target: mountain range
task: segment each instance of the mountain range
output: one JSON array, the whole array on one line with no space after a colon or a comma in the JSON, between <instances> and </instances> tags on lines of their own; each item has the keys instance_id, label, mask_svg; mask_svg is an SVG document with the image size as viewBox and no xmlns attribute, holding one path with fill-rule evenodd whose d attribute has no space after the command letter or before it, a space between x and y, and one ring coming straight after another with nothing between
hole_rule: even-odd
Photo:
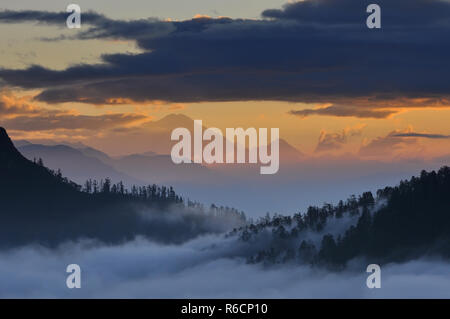
<instances>
[{"instance_id":1,"label":"mountain range","mask_svg":"<svg viewBox=\"0 0 450 319\"><path fill-rule=\"evenodd\" d=\"M5 129L0 129L0 249L29 244L38 244L53 247L65 242L90 239L108 243L121 243L143 236L165 243L181 243L203 234L229 232L227 237L235 237L248 245L248 263L284 263L293 261L342 269L354 258L366 258L375 263L401 262L423 257L450 258L450 167L430 172L422 171L419 177L413 177L408 181L401 181L398 186L379 189L374 197L370 191L341 202L336 205L326 204L322 207L310 206L305 213L298 213L293 216L274 215L261 218L256 222L246 221L243 213L233 209L213 206L207 211L202 205L183 200L170 188L156 186L134 187L129 192L121 183L113 184L107 179L100 184L88 182L84 188L44 166L40 160L30 161L19 152L10 139ZM73 152L65 147L57 146L57 151ZM22 147L34 146L24 143Z\"/></svg>"},{"instance_id":2,"label":"mountain range","mask_svg":"<svg viewBox=\"0 0 450 319\"><path fill-rule=\"evenodd\" d=\"M234 209L214 207L213 211L201 209L195 204L185 202L169 187L153 185L143 186L133 186L129 190L121 183L114 184L108 178L100 182L90 180L84 187L62 176L61 172L52 170L44 166L41 160L30 160L24 157L14 145L4 128L0 128L0 249L33 243L48 246L54 246L69 240L91 239L107 243L118 243L133 239L138 236L144 236L160 242L178 243L206 233L222 232L245 221L243 214ZM67 146L56 145L44 148L51 154L66 155L73 160L85 160L88 156ZM79 165L94 164L104 167L96 158L90 157L90 162L83 162ZM24 143L22 147L33 150L35 145Z\"/></svg>"},{"instance_id":3,"label":"mountain range","mask_svg":"<svg viewBox=\"0 0 450 319\"><path fill-rule=\"evenodd\" d=\"M280 139L280 170L276 175L264 176L259 175L259 164L208 165L190 164L174 165L169 154L171 149L170 136L171 130L177 127L193 128L193 120L187 116L174 114L146 124L145 134L135 134L132 140L121 139L119 134L114 141L116 145L104 145L93 139L90 146L79 142L39 140L26 141L20 140L14 141L20 152L30 160L42 158L45 165L54 170L60 169L68 178L80 184L91 178L100 180L108 177L114 182L122 181L126 186L152 184L171 184L185 197L196 199L208 204L230 205L246 211L250 216L260 216L266 212L292 213L299 209L305 209L311 204L319 205L326 201L333 202L357 192L361 189L375 190L380 187L396 183L399 179L408 178L422 169L435 169L448 162L448 157L429 162L418 160L386 162L364 160L350 153L336 157L326 153L318 157L312 157L303 153L284 140ZM118 144L123 145L131 152L125 155L113 156L102 150L109 150ZM133 145L148 145L147 151L141 152ZM101 144L101 150L91 146Z\"/></svg>"}]
</instances>

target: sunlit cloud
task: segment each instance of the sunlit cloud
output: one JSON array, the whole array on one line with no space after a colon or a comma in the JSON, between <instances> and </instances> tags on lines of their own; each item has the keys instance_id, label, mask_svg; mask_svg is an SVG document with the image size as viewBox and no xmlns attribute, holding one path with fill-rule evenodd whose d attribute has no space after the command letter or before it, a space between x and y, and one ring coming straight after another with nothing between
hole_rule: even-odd
<instances>
[{"instance_id":1,"label":"sunlit cloud","mask_svg":"<svg viewBox=\"0 0 450 319\"><path fill-rule=\"evenodd\" d=\"M384 136L380 136L369 141L365 140L359 150L359 154L363 157L374 157L386 159L390 159L390 157L395 156L423 155L423 146L418 143L418 138L408 138L401 135L412 133L413 127L409 127L403 130L399 129L390 132Z\"/></svg>"},{"instance_id":2,"label":"sunlit cloud","mask_svg":"<svg viewBox=\"0 0 450 319\"><path fill-rule=\"evenodd\" d=\"M363 129L367 126L364 124L359 124L353 127L348 127L339 132L334 133L323 130L320 133L319 140L315 150L316 153L337 150L342 149L347 143L350 137L361 136Z\"/></svg>"}]
</instances>

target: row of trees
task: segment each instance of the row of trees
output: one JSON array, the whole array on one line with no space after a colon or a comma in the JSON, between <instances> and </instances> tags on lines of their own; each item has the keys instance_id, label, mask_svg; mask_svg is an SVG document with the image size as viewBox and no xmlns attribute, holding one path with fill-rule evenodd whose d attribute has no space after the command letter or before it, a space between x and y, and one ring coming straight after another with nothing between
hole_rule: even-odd
<instances>
[{"instance_id":1,"label":"row of trees","mask_svg":"<svg viewBox=\"0 0 450 319\"><path fill-rule=\"evenodd\" d=\"M112 197L126 199L143 201L149 203L153 202L161 204L176 204L183 205L187 208L202 213L222 217L226 216L236 218L246 222L245 213L234 208L226 206L218 206L214 204L207 208L201 203L189 200L184 201L183 197L177 194L172 186L159 186L155 184L144 186L139 186L133 185L128 189L123 182L113 183L110 178L106 178L99 181L93 179L89 179L81 186L71 181L67 178L63 176L60 169L55 171L45 167L42 158L34 159L35 164L45 168L50 173L59 181L70 186L76 190L83 193L101 197L112 198Z\"/></svg>"},{"instance_id":2,"label":"row of trees","mask_svg":"<svg viewBox=\"0 0 450 319\"><path fill-rule=\"evenodd\" d=\"M275 215L271 218L267 216L258 222L233 231L232 235L239 235L242 240L250 243L259 241L259 233L269 233L271 239L265 248L247 259L252 263L281 263L293 260L302 263L318 264L340 269L350 260L357 257L368 257L374 262L404 261L411 258L427 254L450 258L450 167L443 167L437 172L422 172L420 177L413 177L408 181L401 181L397 187L387 187L377 191L377 199L368 191L357 198L353 196L345 202L341 202L336 206L325 204L322 208L310 207L305 214L298 213L292 217ZM315 243L309 239L308 232L322 232L330 218L341 218L345 216L357 218L355 223L349 223L346 230L336 235L324 234L321 240ZM375 209L375 203L383 201L383 205Z\"/></svg>"},{"instance_id":3,"label":"row of trees","mask_svg":"<svg viewBox=\"0 0 450 319\"><path fill-rule=\"evenodd\" d=\"M32 160L37 165L46 168L58 181L68 185L81 192L94 195L106 195L117 196L145 201L149 201L173 203L183 203L183 199L181 196L177 195L172 186L167 187L165 186L157 186L156 184L144 186L138 186L134 185L129 189L125 186L123 182L113 183L110 178L101 179L100 181L89 179L82 186L75 183L63 176L61 170L59 169L55 171L45 167L42 159L40 158Z\"/></svg>"},{"instance_id":4,"label":"row of trees","mask_svg":"<svg viewBox=\"0 0 450 319\"><path fill-rule=\"evenodd\" d=\"M155 185L139 186L133 185L129 191L122 182L114 183L108 178L105 179L98 181L90 179L85 182L81 190L86 193L93 194L107 194L120 195L126 197L131 197L142 200L149 201L167 201L173 203L183 203L183 198L175 193L173 187L159 186Z\"/></svg>"},{"instance_id":5,"label":"row of trees","mask_svg":"<svg viewBox=\"0 0 450 319\"><path fill-rule=\"evenodd\" d=\"M304 231L308 230L316 232L321 232L331 218L341 219L346 215L351 216L355 216L373 209L376 201L371 192L366 192L358 197L353 195L348 199L345 202L341 200L337 205L326 203L321 207L314 206L310 206L305 213L298 212L292 216L286 216L275 214L271 217L268 213L265 217L259 219L256 223L251 223L239 229L235 229L228 235L235 235L239 233L242 239L246 241L266 230L270 229L274 236L284 239L292 238L296 238Z\"/></svg>"}]
</instances>

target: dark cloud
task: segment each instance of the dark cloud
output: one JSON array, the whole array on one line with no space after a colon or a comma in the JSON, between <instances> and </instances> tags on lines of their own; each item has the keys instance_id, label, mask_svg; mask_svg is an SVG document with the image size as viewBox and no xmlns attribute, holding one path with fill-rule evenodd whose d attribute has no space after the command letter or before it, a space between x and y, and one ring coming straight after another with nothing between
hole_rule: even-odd
<instances>
[{"instance_id":1,"label":"dark cloud","mask_svg":"<svg viewBox=\"0 0 450 319\"><path fill-rule=\"evenodd\" d=\"M398 112L399 111L393 110L380 110L375 108L371 109L370 107L333 105L328 107L316 109L290 110L289 114L305 118L309 116L316 115L328 116L347 117L368 118L372 118L379 119L386 118Z\"/></svg>"},{"instance_id":2,"label":"dark cloud","mask_svg":"<svg viewBox=\"0 0 450 319\"><path fill-rule=\"evenodd\" d=\"M449 11L448 2L444 1L412 0L405 1L401 0L380 0L376 1L368 0L306 0L287 4L281 9L270 9L266 10L262 13L263 17L269 18L295 20L303 22L330 25L344 25L349 24L360 25L365 22L366 18L364 14L368 5L375 3L381 7L382 11L382 22L389 26L418 25L429 25L441 21L449 21L448 9Z\"/></svg>"},{"instance_id":3,"label":"dark cloud","mask_svg":"<svg viewBox=\"0 0 450 319\"><path fill-rule=\"evenodd\" d=\"M103 15L92 11L82 12L82 24L90 27L86 30L80 30L74 38L85 39L110 38L126 38L135 40L140 37L150 38L159 34L165 34L173 30L173 25L169 22L163 22L153 18L127 21L110 19ZM66 21L70 13L62 12L53 12L29 10L21 11L16 11L6 10L0 12L0 23L20 23L33 22L41 24L54 25L64 27L66 26ZM54 38L43 38L44 41L54 41L70 39L72 37L61 36Z\"/></svg>"},{"instance_id":4,"label":"dark cloud","mask_svg":"<svg viewBox=\"0 0 450 319\"><path fill-rule=\"evenodd\" d=\"M54 12L31 10L15 11L9 10L0 11L0 23L17 23L34 22L44 24L66 26L66 21L70 13L62 12ZM83 23L95 25L104 24L112 20L110 20L103 15L93 12L84 12L82 16L82 21Z\"/></svg>"},{"instance_id":5,"label":"dark cloud","mask_svg":"<svg viewBox=\"0 0 450 319\"><path fill-rule=\"evenodd\" d=\"M36 116L18 116L11 118L0 120L1 125L13 130L32 131L39 131L61 129L86 129L91 130L106 129L135 123L147 119L146 115L134 114L124 114L120 113L116 114L107 114L95 116L67 114L58 112L41 112L43 113Z\"/></svg>"},{"instance_id":6,"label":"dark cloud","mask_svg":"<svg viewBox=\"0 0 450 319\"><path fill-rule=\"evenodd\" d=\"M391 132L385 136L378 137L372 140L368 143L362 146L359 151L359 154L363 156L385 156L390 155L397 151L405 150L408 145L413 145L417 144L417 139L413 138L407 138L400 136L403 134L409 134L409 132L402 132L397 130Z\"/></svg>"},{"instance_id":7,"label":"dark cloud","mask_svg":"<svg viewBox=\"0 0 450 319\"><path fill-rule=\"evenodd\" d=\"M450 137L450 135L435 134L421 133L411 132L409 133L401 133L395 134L392 136L399 137L411 137L418 138L437 139L449 139Z\"/></svg>"},{"instance_id":8,"label":"dark cloud","mask_svg":"<svg viewBox=\"0 0 450 319\"><path fill-rule=\"evenodd\" d=\"M50 103L56 103L76 101L96 104L107 103L112 98L125 98L137 101L160 100L176 102L262 100L333 103L331 107L320 110L292 111L301 117L315 114L384 118L396 112L390 109L370 106L365 109L351 103L344 106L337 101L364 97L387 103L402 98L406 103L400 107L408 107L408 99L424 98L445 100L450 94L450 84L446 79L450 70L450 63L446 54L450 49L450 42L442 40L450 38L450 3L434 0L412 0L380 1L383 16L382 30L369 30L364 23L366 18L365 3L358 0L329 1L309 0L286 6L283 10L265 11L263 15L273 19L251 20L211 19L205 18L176 22L150 20L122 21L108 19L100 15L91 17L92 27L77 34L78 38L113 38L135 40L144 53L138 54L115 54L103 56L103 64L74 66L58 71L36 66L23 70L0 69L0 77L10 85L44 90L36 99ZM0 21L32 21L34 15L9 12L0 16ZM56 21L51 15L49 21Z\"/></svg>"}]
</instances>

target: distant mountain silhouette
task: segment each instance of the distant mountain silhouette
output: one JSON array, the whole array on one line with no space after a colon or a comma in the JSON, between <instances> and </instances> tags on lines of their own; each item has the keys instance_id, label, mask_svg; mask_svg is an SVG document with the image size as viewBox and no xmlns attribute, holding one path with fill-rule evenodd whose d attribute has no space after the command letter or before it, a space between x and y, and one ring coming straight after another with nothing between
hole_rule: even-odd
<instances>
[{"instance_id":1,"label":"distant mountain silhouette","mask_svg":"<svg viewBox=\"0 0 450 319\"><path fill-rule=\"evenodd\" d=\"M17 141L20 151L29 159L42 158L47 166L55 170L60 169L72 180L81 183L88 178L101 179L108 177L115 181L123 180L126 184L165 183L176 183L185 182L206 184L212 181L228 181L224 175L251 178L258 177L260 164L217 164L209 165L205 164L175 165L170 156L171 148L176 142L171 141L170 136L173 129L184 126L193 132L194 120L185 115L177 114L171 114L159 120L146 124L146 130L145 143L151 151L139 153L118 157L112 157L97 149L81 144L76 145L66 142L60 143L52 141L43 141L44 145L31 143L27 141ZM281 138L279 144L281 171L285 169L284 164L296 164L305 159L304 154ZM237 160L237 153L235 153L235 163ZM203 130L208 129L204 125Z\"/></svg>"},{"instance_id":2,"label":"distant mountain silhouette","mask_svg":"<svg viewBox=\"0 0 450 319\"><path fill-rule=\"evenodd\" d=\"M113 166L115 161L106 154L95 149L88 147L78 149L65 145L46 145L30 144L19 147L18 150L26 157L31 160L35 158L42 158L46 166L54 170L61 169L63 173L71 179L81 184L89 178L99 180L109 178L114 182L124 181L127 185L134 184L146 184L146 182L130 176L116 170Z\"/></svg>"},{"instance_id":3,"label":"distant mountain silhouette","mask_svg":"<svg viewBox=\"0 0 450 319\"><path fill-rule=\"evenodd\" d=\"M85 146L87 147L78 148L76 148L84 154L84 155L98 159L104 163L110 165L113 161L109 156L109 155L103 152L91 147L89 147Z\"/></svg>"},{"instance_id":4,"label":"distant mountain silhouette","mask_svg":"<svg viewBox=\"0 0 450 319\"><path fill-rule=\"evenodd\" d=\"M142 125L139 132L132 132L133 143L130 144L129 135L121 134L114 135L114 140L110 138L96 141L96 144L102 145L102 149L109 153L114 154L113 150L117 148L117 144L121 144L121 149L126 154L143 154L141 150L143 145L148 145L147 151L148 150L161 155L170 155L172 147L176 142L171 140L171 134L174 129L179 128L186 128L191 131L191 135L193 138L194 126L194 119L182 114L170 114L158 120L148 122ZM302 154L292 146L288 144L284 139L280 143L280 150L284 149L284 145L292 151L284 153L289 154L297 153L296 157ZM206 123L203 123L203 130L207 129ZM283 151L279 152L283 157ZM221 133L225 134L225 130Z\"/></svg>"},{"instance_id":5,"label":"distant mountain silhouette","mask_svg":"<svg viewBox=\"0 0 450 319\"><path fill-rule=\"evenodd\" d=\"M305 154L304 154L299 150L290 144L285 140L281 138L279 140L279 149L280 163L287 164L293 164L298 163L303 160L305 159ZM268 145L268 150L272 149L271 148L271 144Z\"/></svg>"},{"instance_id":6,"label":"distant mountain silhouette","mask_svg":"<svg viewBox=\"0 0 450 319\"><path fill-rule=\"evenodd\" d=\"M152 126L171 130L178 127L191 127L193 124L193 119L185 115L181 114L169 114L161 119L152 123Z\"/></svg>"},{"instance_id":7,"label":"distant mountain silhouette","mask_svg":"<svg viewBox=\"0 0 450 319\"><path fill-rule=\"evenodd\" d=\"M24 146L34 144L26 140L14 140L13 143L16 148L18 148Z\"/></svg>"},{"instance_id":8,"label":"distant mountain silhouette","mask_svg":"<svg viewBox=\"0 0 450 319\"><path fill-rule=\"evenodd\" d=\"M290 144L285 140L281 138L279 142L280 146L280 157L282 161L284 160L288 162L297 162L305 158L305 154Z\"/></svg>"},{"instance_id":9,"label":"distant mountain silhouette","mask_svg":"<svg viewBox=\"0 0 450 319\"><path fill-rule=\"evenodd\" d=\"M114 158L96 149L89 147L78 149L65 145L42 145L27 143L17 149L30 160L42 158L45 165L54 170L61 169L63 173L71 179L79 183L82 183L90 178L99 180L109 178L114 182L122 181L127 185L143 185L147 183L168 183L184 181L197 182L208 181L217 177L219 173L216 174L207 168L197 164L185 165L177 165L173 163L170 155L160 155L150 151L140 154L135 154Z\"/></svg>"},{"instance_id":10,"label":"distant mountain silhouette","mask_svg":"<svg viewBox=\"0 0 450 319\"><path fill-rule=\"evenodd\" d=\"M132 155L136 155L151 156L156 156L160 154L157 153L152 151L148 151L146 152L145 152L137 154L130 154Z\"/></svg>"},{"instance_id":11,"label":"distant mountain silhouette","mask_svg":"<svg viewBox=\"0 0 450 319\"><path fill-rule=\"evenodd\" d=\"M133 187L129 192L120 184L114 185L108 180L99 185L89 181L82 191L80 186L45 167L39 161L35 162L26 159L15 147L4 128L0 128L0 248L4 248L33 243L54 246L68 240L88 238L109 243L120 243L140 235L164 242L178 242L190 239L203 233L222 231L231 225L242 223L242 214L234 210L215 209L214 214L203 215L193 211L198 209L190 203L187 207L171 188L154 186L142 187ZM166 214L177 214L177 218L168 218ZM67 150L73 153L73 148Z\"/></svg>"},{"instance_id":12,"label":"distant mountain silhouette","mask_svg":"<svg viewBox=\"0 0 450 319\"><path fill-rule=\"evenodd\" d=\"M375 198L370 191L357 197L353 196L337 205L326 204L322 207L309 207L306 213L289 216L276 215L272 218L267 217L254 224L244 224L245 218L237 210L212 207L208 212L200 205L189 202L186 206L171 188L152 186L135 188L128 192L120 184L112 185L107 181L98 187L90 181L83 188L43 166L40 161L34 162L27 159L17 150L4 129L0 127L0 249L33 243L54 246L66 241L87 238L109 243L120 243L140 235L168 243L178 243L209 232L221 232L234 226L239 225L229 236L238 235L241 240L255 244L258 250L256 254L248 256L249 262L283 263L295 260L302 263L311 263L341 269L353 258L367 258L373 263L400 262L427 256L437 256L450 259L450 167L444 167L436 172L422 172L420 176L401 182L398 186L379 189ZM131 161L148 161L144 155L132 155ZM330 234L338 223L342 229L339 233ZM315 243L309 239L314 237L321 240ZM177 214L175 219L171 214Z\"/></svg>"},{"instance_id":13,"label":"distant mountain silhouette","mask_svg":"<svg viewBox=\"0 0 450 319\"><path fill-rule=\"evenodd\" d=\"M152 181L156 183L169 183L185 181L196 182L207 181L211 180L218 175L202 165L192 163L180 165L174 164L170 155L157 155L149 156L137 154L119 158L114 163L114 167L121 171L122 171L131 176L138 178L138 177L148 181Z\"/></svg>"},{"instance_id":14,"label":"distant mountain silhouette","mask_svg":"<svg viewBox=\"0 0 450 319\"><path fill-rule=\"evenodd\" d=\"M91 146L98 148L96 145L102 145L101 149L109 154L119 155L140 154L147 151L151 151L158 154L167 155L171 154L171 134L174 129L182 127L190 129L193 129L193 120L184 115L178 114L172 114L158 120L150 121L141 125L138 132L133 132L131 135L118 133L103 139L99 138L96 139L95 145L91 144ZM117 145L120 145L120 154L115 153L117 150ZM130 137L133 140L130 142Z\"/></svg>"}]
</instances>

